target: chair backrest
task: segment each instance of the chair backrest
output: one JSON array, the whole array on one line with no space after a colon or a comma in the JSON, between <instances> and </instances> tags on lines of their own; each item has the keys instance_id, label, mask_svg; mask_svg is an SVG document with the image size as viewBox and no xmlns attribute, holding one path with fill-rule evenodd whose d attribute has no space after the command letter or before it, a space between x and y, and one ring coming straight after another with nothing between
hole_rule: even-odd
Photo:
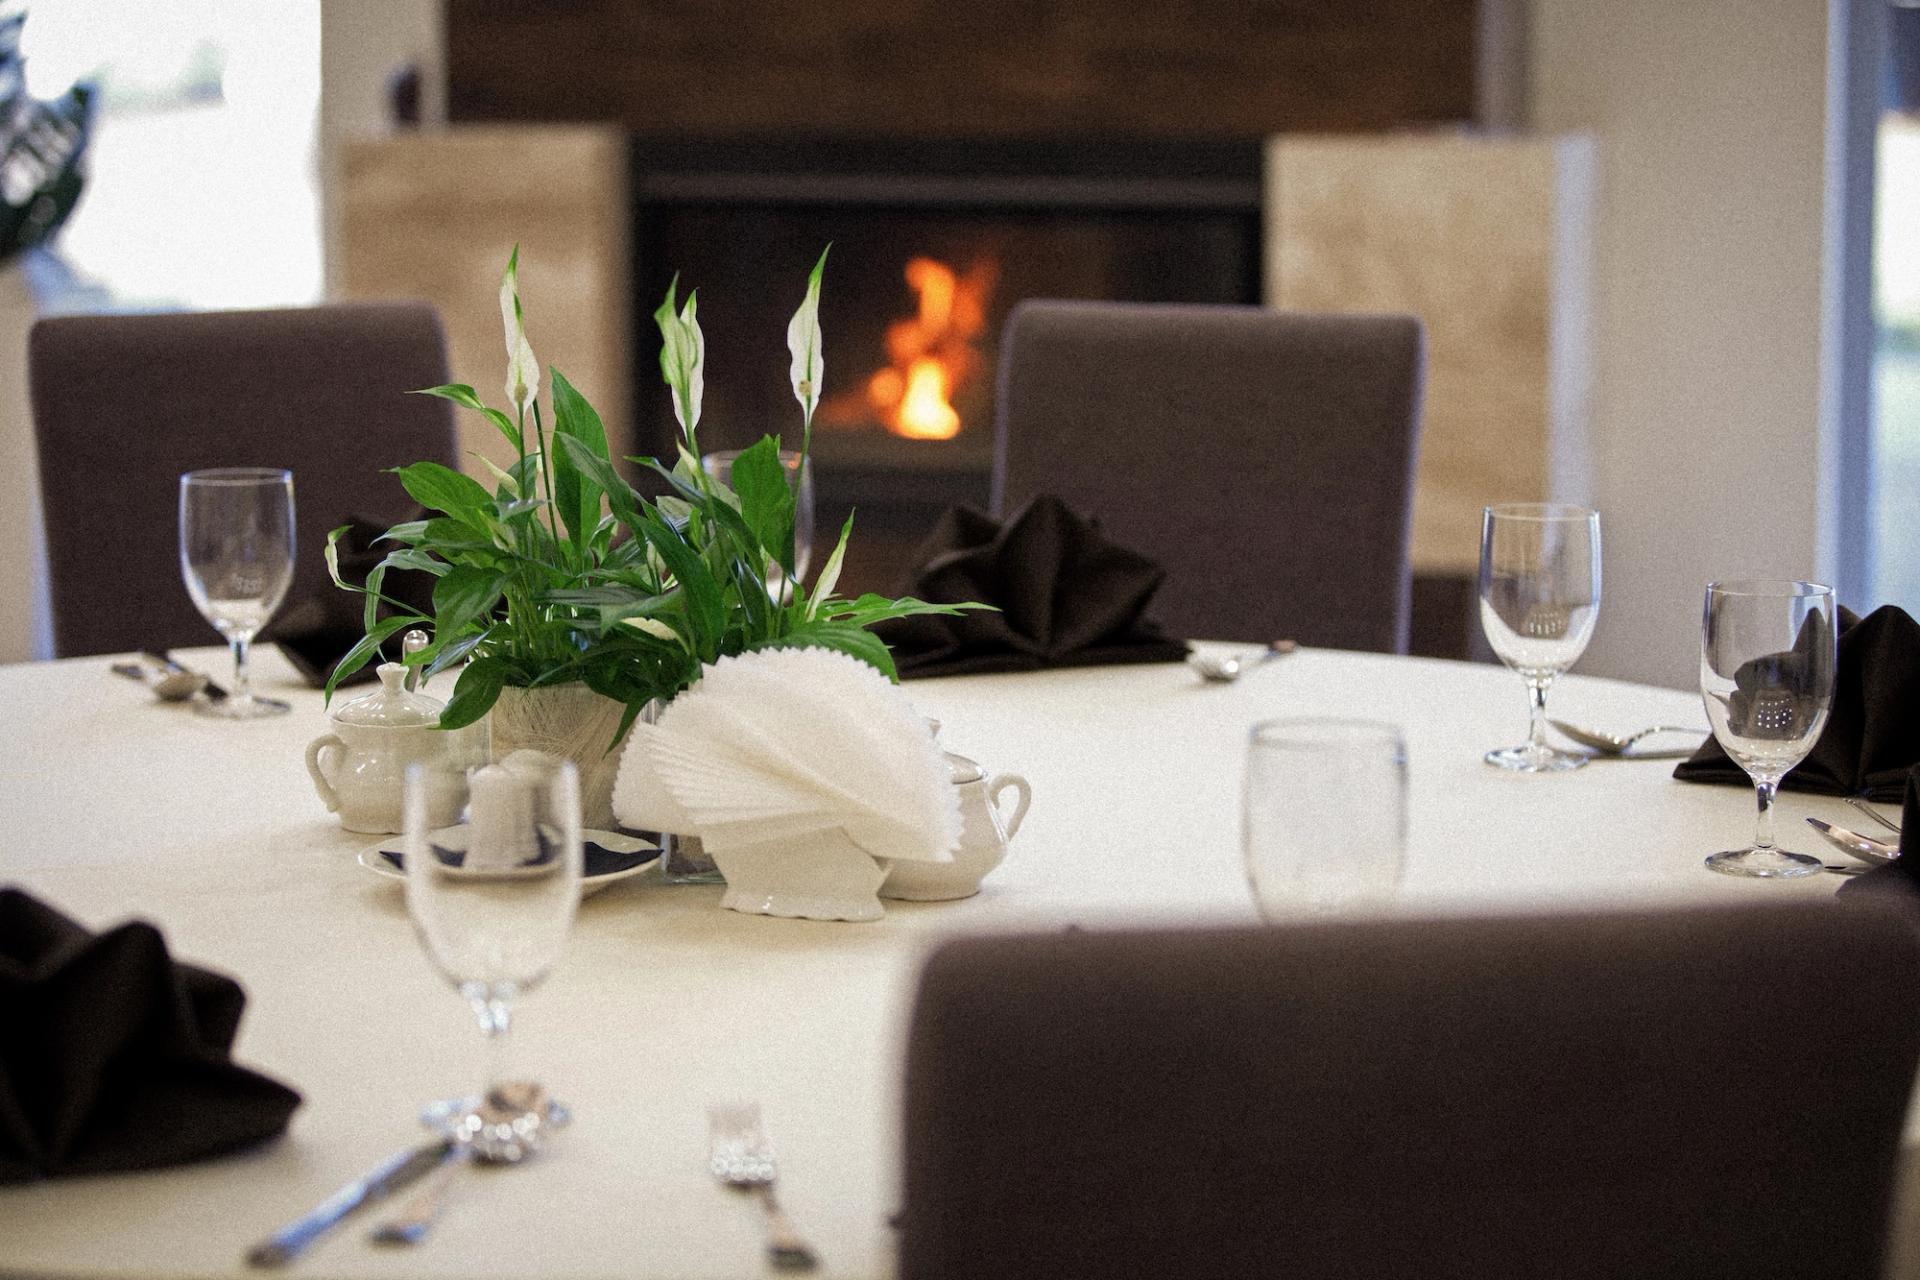
<instances>
[{"instance_id":1,"label":"chair backrest","mask_svg":"<svg viewBox=\"0 0 1920 1280\"><path fill-rule=\"evenodd\" d=\"M1310 315L1244 307L1030 301L1015 307L1002 342L993 507L1002 516L1044 491L1099 519L1109 537L1159 560L1168 573L1150 611L1172 634L1189 638L1276 639L1340 648L1405 652L1409 614L1411 513L1424 354L1422 327L1412 317Z\"/></svg>"},{"instance_id":2,"label":"chair backrest","mask_svg":"<svg viewBox=\"0 0 1920 1280\"><path fill-rule=\"evenodd\" d=\"M447 382L445 343L433 308L421 303L365 303L286 310L56 317L37 322L30 335L29 368L45 520L56 655L66 656L218 641L217 635L195 610L183 586L178 557L178 476L188 470L221 466L276 466L294 472L297 537L296 575L282 610L330 589L322 554L327 532L354 517L397 521L414 508L397 479L382 470L426 459L457 466L458 452L450 404L406 392Z\"/></svg>"},{"instance_id":3,"label":"chair backrest","mask_svg":"<svg viewBox=\"0 0 1920 1280\"><path fill-rule=\"evenodd\" d=\"M970 939L937 951L923 974L907 1052L902 1280L1166 1277L1473 1277L1875 1277L1919 1045L1920 941L1906 920L1826 902L1754 909Z\"/></svg>"}]
</instances>

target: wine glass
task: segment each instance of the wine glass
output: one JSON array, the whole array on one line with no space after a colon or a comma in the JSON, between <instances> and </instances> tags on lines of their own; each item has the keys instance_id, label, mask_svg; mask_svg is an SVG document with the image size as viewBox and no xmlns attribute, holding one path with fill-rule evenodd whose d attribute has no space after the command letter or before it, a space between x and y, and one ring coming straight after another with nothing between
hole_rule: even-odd
<instances>
[{"instance_id":1,"label":"wine glass","mask_svg":"<svg viewBox=\"0 0 1920 1280\"><path fill-rule=\"evenodd\" d=\"M181 568L186 587L197 609L227 639L233 654L234 674L231 696L223 700L202 700L195 705L199 713L232 718L250 718L287 712L287 703L258 699L251 695L247 660L251 640L277 610L291 582L294 569L295 518L292 472L274 468L222 468L187 472L181 476L179 512Z\"/></svg>"},{"instance_id":2,"label":"wine glass","mask_svg":"<svg viewBox=\"0 0 1920 1280\"><path fill-rule=\"evenodd\" d=\"M1397 726L1369 721L1303 718L1261 722L1251 729L1243 797L1243 853L1249 885L1261 918L1273 923L1360 906L1376 905L1390 898L1403 878L1406 826L1406 747Z\"/></svg>"},{"instance_id":3,"label":"wine glass","mask_svg":"<svg viewBox=\"0 0 1920 1280\"><path fill-rule=\"evenodd\" d=\"M1601 545L1598 513L1588 508L1562 504L1498 504L1485 508L1479 575L1480 612L1483 629L1495 654L1526 681L1530 707L1529 739L1522 745L1488 752L1484 760L1499 767L1528 773L1574 769L1588 763L1585 755L1558 750L1546 741L1546 692L1552 681L1578 659L1591 637L1601 599Z\"/></svg>"},{"instance_id":4,"label":"wine glass","mask_svg":"<svg viewBox=\"0 0 1920 1280\"><path fill-rule=\"evenodd\" d=\"M795 498L795 577L803 581L811 560L811 548L814 532L814 495L811 458L803 471L799 452L783 450L778 455ZM734 464L743 450L710 452L702 456L702 467L711 478L731 489ZM769 593L777 600L785 597L785 574L783 569L769 564L767 575Z\"/></svg>"},{"instance_id":5,"label":"wine glass","mask_svg":"<svg viewBox=\"0 0 1920 1280\"><path fill-rule=\"evenodd\" d=\"M405 798L405 865L408 913L430 962L469 1003L490 1047L489 1076L480 1097L434 1104L427 1116L489 1161L519 1161L539 1146L546 1127L564 1115L537 1084L508 1077L506 1053L513 1002L545 980L560 958L573 922L580 892L583 861L578 779L573 763L558 760L544 777L501 765L483 766L469 775L470 821L464 826L430 829L433 796L444 790L446 767L418 763L408 770Z\"/></svg>"},{"instance_id":6,"label":"wine glass","mask_svg":"<svg viewBox=\"0 0 1920 1280\"><path fill-rule=\"evenodd\" d=\"M1735 875L1778 878L1815 874L1824 868L1820 859L1783 850L1774 844L1772 809L1780 778L1809 754L1828 718L1834 692L1837 638L1836 607L1831 587L1801 581L1728 581L1708 584L1705 597L1700 670L1702 697L1715 736L1725 753L1749 774L1756 789L1758 812L1755 840L1750 848L1718 852L1705 859L1712 870Z\"/></svg>"}]
</instances>

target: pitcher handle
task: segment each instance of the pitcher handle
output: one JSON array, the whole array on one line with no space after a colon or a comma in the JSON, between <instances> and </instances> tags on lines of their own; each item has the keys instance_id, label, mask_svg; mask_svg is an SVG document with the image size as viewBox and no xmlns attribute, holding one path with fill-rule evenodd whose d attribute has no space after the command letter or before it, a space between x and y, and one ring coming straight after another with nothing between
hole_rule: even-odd
<instances>
[{"instance_id":1,"label":"pitcher handle","mask_svg":"<svg viewBox=\"0 0 1920 1280\"><path fill-rule=\"evenodd\" d=\"M315 787L329 812L338 812L340 805L340 797L322 769L322 755L330 746L345 751L345 743L337 735L329 733L313 740L306 749L306 765Z\"/></svg>"},{"instance_id":2,"label":"pitcher handle","mask_svg":"<svg viewBox=\"0 0 1920 1280\"><path fill-rule=\"evenodd\" d=\"M996 812L1000 810L1000 796L1008 787L1018 792L1018 801L1011 818L1005 820L1005 835L1009 841L1016 835L1027 813L1031 800L1031 790L1027 778L1017 773L1005 773L993 777L987 784L988 796Z\"/></svg>"}]
</instances>

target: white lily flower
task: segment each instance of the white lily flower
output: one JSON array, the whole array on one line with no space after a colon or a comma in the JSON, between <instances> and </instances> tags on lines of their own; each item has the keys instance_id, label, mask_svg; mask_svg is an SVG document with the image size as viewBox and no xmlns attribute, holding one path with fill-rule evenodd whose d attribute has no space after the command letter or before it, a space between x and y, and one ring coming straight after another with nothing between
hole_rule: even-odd
<instances>
[{"instance_id":1,"label":"white lily flower","mask_svg":"<svg viewBox=\"0 0 1920 1280\"><path fill-rule=\"evenodd\" d=\"M539 365L525 336L520 303L517 291L517 248L516 244L501 282L500 301L509 364L506 385L507 396L519 412L524 415L537 397L539 386Z\"/></svg>"},{"instance_id":2,"label":"white lily flower","mask_svg":"<svg viewBox=\"0 0 1920 1280\"><path fill-rule=\"evenodd\" d=\"M787 341L792 358L790 375L796 397L809 424L818 402L824 373L822 338L818 314L823 269L829 247L822 254L811 272L805 297L788 324Z\"/></svg>"}]
</instances>

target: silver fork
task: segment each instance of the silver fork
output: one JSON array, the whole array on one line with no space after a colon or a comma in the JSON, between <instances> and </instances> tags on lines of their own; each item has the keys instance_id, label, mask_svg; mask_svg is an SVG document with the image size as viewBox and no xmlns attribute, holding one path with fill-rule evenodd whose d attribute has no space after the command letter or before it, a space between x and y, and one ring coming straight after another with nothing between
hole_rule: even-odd
<instances>
[{"instance_id":1,"label":"silver fork","mask_svg":"<svg viewBox=\"0 0 1920 1280\"><path fill-rule=\"evenodd\" d=\"M777 1169L772 1147L763 1128L758 1103L709 1105L710 1169L715 1177L730 1188L755 1193L762 1206L766 1221L769 1260L776 1269L794 1271L812 1270L817 1264L817 1256L803 1240L777 1202L774 1191Z\"/></svg>"}]
</instances>

